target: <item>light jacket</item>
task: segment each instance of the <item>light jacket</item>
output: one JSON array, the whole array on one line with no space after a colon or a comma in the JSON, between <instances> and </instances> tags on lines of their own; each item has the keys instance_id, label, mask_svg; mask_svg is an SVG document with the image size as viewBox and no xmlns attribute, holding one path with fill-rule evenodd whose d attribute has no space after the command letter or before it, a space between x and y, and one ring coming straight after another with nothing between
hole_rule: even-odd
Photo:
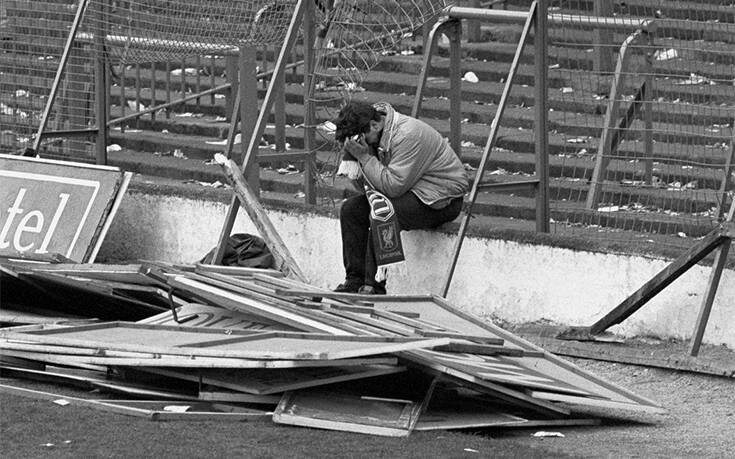
<instances>
[{"instance_id":1,"label":"light jacket","mask_svg":"<svg viewBox=\"0 0 735 459\"><path fill-rule=\"evenodd\" d=\"M447 206L452 198L463 196L468 191L469 181L463 165L445 138L431 126L420 120L399 113L388 103L382 102L374 105L376 109L386 113L385 122L378 150L378 156L367 156L359 161L364 177L373 188L390 198L400 196L409 191L413 193L424 203L438 210Z\"/></svg>"}]
</instances>

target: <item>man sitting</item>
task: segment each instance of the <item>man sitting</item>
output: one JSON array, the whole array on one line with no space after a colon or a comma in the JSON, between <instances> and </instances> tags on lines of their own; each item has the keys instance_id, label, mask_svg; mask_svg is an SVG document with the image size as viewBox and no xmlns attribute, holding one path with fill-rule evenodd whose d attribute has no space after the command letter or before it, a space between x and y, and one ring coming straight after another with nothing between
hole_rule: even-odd
<instances>
[{"instance_id":1,"label":"man sitting","mask_svg":"<svg viewBox=\"0 0 735 459\"><path fill-rule=\"evenodd\" d=\"M425 122L396 112L390 104L382 102L374 105L364 102L352 101L342 108L336 120L336 140L343 143L343 154L358 162L365 188L376 190L386 196L392 204L401 230L425 229L437 227L456 218L461 211L464 194L468 191L469 181L463 165L444 137ZM385 281L376 281L377 266L371 252L373 248L370 239L370 204L365 194L349 198L341 205L340 218L344 265L346 272L345 281L336 288L335 292L372 293L385 293Z\"/></svg>"}]
</instances>

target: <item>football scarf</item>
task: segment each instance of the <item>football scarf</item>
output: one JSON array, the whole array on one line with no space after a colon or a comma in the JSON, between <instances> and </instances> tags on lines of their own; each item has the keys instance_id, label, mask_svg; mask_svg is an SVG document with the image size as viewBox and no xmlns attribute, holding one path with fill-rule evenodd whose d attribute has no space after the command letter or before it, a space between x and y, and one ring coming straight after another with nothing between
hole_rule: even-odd
<instances>
[{"instance_id":1,"label":"football scarf","mask_svg":"<svg viewBox=\"0 0 735 459\"><path fill-rule=\"evenodd\" d=\"M374 190L367 190L366 195L371 209L370 213L371 223L370 229L375 255L375 261L378 266L384 266L400 262L405 259L400 236L400 229L394 209L392 204L388 198L382 194Z\"/></svg>"}]
</instances>

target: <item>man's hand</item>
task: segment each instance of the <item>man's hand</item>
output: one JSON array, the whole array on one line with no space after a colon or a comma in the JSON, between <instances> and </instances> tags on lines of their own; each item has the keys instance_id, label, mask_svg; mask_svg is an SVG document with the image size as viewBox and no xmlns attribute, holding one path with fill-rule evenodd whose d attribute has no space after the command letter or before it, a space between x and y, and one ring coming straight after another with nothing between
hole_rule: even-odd
<instances>
[{"instance_id":1,"label":"man's hand","mask_svg":"<svg viewBox=\"0 0 735 459\"><path fill-rule=\"evenodd\" d=\"M358 161L365 160L370 156L371 149L365 140L363 136L359 136L357 139L351 138L346 140L344 144L343 149Z\"/></svg>"}]
</instances>

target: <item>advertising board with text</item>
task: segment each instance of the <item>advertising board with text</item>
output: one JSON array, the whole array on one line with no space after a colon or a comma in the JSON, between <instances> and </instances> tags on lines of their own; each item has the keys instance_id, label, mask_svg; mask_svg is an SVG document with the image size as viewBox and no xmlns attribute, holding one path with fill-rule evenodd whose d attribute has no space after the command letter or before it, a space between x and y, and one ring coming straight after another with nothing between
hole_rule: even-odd
<instances>
[{"instance_id":1,"label":"advertising board with text","mask_svg":"<svg viewBox=\"0 0 735 459\"><path fill-rule=\"evenodd\" d=\"M92 262L131 176L114 167L5 155L0 155L0 256L6 257L41 258L50 254L57 254L76 262Z\"/></svg>"}]
</instances>

